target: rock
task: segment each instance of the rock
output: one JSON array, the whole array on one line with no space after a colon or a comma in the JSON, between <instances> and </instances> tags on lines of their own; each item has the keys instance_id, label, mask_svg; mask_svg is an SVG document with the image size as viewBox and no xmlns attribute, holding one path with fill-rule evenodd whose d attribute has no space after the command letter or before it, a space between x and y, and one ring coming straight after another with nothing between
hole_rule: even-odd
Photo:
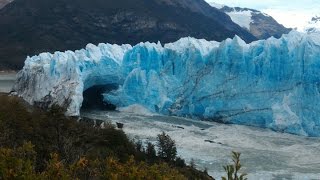
<instances>
[{"instance_id":1,"label":"rock","mask_svg":"<svg viewBox=\"0 0 320 180\"><path fill-rule=\"evenodd\" d=\"M205 142L218 144L223 145L222 143L213 141L211 140L204 140Z\"/></svg>"},{"instance_id":2,"label":"rock","mask_svg":"<svg viewBox=\"0 0 320 180\"><path fill-rule=\"evenodd\" d=\"M204 140L205 142L214 143L216 143L214 141L210 140Z\"/></svg>"},{"instance_id":3,"label":"rock","mask_svg":"<svg viewBox=\"0 0 320 180\"><path fill-rule=\"evenodd\" d=\"M121 129L125 126L124 125L123 123L116 122L117 128Z\"/></svg>"},{"instance_id":4,"label":"rock","mask_svg":"<svg viewBox=\"0 0 320 180\"><path fill-rule=\"evenodd\" d=\"M172 127L181 129L185 129L185 128L180 126L172 125Z\"/></svg>"}]
</instances>

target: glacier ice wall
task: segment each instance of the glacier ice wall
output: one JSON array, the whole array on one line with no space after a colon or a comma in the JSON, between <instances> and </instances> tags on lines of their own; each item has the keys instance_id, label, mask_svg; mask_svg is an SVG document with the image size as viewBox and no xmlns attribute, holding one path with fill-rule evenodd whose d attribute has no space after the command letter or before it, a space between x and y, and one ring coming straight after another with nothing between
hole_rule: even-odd
<instances>
[{"instance_id":1,"label":"glacier ice wall","mask_svg":"<svg viewBox=\"0 0 320 180\"><path fill-rule=\"evenodd\" d=\"M72 52L43 53L37 56L27 58L24 68L18 75L18 79L14 89L22 97L30 103L47 107L53 104L58 104L67 108L66 114L76 116L79 112L83 98L81 93L86 89L95 85L118 84L120 88L103 94L106 102L122 107L138 104L153 112L168 115L185 116L228 123L232 123L271 128L275 130L303 135L320 136L320 34L304 34L293 31L279 39L271 38L247 44L238 37L221 42L209 41L190 38L182 38L176 42L163 45L152 43L140 43L135 46L102 44L95 46L90 44L84 49Z\"/></svg>"}]
</instances>

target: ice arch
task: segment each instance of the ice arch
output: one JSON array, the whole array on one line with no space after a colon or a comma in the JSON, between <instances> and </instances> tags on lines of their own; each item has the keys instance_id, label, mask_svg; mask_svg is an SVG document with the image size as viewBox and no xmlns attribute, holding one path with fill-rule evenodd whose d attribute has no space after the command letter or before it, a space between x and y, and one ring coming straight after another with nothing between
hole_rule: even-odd
<instances>
[{"instance_id":1,"label":"ice arch","mask_svg":"<svg viewBox=\"0 0 320 180\"><path fill-rule=\"evenodd\" d=\"M89 43L86 48L72 52L72 51L49 53L42 53L37 56L27 58L23 70L18 73L17 80L14 90L28 102L38 106L47 108L54 104L56 104L66 109L66 115L71 116L79 116L83 100L83 92L92 87L97 86L117 86L123 82L123 76L121 70L121 65L125 52L133 48L129 45L122 45L100 44L96 46ZM33 69L35 71L30 71L29 69Z\"/></svg>"},{"instance_id":2,"label":"ice arch","mask_svg":"<svg viewBox=\"0 0 320 180\"><path fill-rule=\"evenodd\" d=\"M304 135L320 136L320 84L320 34L302 34L295 31L278 39L272 38L247 44L238 37L221 42L209 41L190 38L183 38L176 42L163 45L152 43L141 43L135 46L102 44L96 46L89 44L85 49L73 52L69 51L64 53L58 52L53 54L45 53L27 59L23 70L19 73L15 89L19 95L32 104L39 104L46 107L55 104L66 107L66 115L77 116L83 101L83 91L93 86L116 84L119 88L111 92L103 94L105 100L120 107L129 106L135 104L141 105L151 111L169 115L186 116L239 124L271 128L280 131Z\"/></svg>"}]
</instances>

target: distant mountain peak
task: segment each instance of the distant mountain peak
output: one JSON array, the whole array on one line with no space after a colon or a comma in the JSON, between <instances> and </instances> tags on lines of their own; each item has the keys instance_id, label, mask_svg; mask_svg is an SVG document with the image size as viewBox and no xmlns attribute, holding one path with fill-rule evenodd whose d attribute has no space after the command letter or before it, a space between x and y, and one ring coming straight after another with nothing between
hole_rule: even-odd
<instances>
[{"instance_id":1,"label":"distant mountain peak","mask_svg":"<svg viewBox=\"0 0 320 180\"><path fill-rule=\"evenodd\" d=\"M312 17L310 21L309 21L307 26L306 26L304 30L307 34L308 33L320 32L320 16L316 15L317 16Z\"/></svg>"},{"instance_id":2,"label":"distant mountain peak","mask_svg":"<svg viewBox=\"0 0 320 180\"><path fill-rule=\"evenodd\" d=\"M260 11L254 9L238 7L228 7L228 6L212 2L210 5L218 9L219 9L229 15L233 22L234 22L251 33L252 34L259 39L264 39L268 38L272 36L279 38L283 34L289 33L288 32L292 29L286 28L280 24L269 15Z\"/></svg>"}]
</instances>

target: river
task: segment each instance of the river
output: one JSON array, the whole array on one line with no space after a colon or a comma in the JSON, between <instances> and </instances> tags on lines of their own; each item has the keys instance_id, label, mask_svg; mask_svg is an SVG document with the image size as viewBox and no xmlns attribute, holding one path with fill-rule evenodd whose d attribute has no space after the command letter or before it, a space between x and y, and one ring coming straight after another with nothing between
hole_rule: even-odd
<instances>
[{"instance_id":1,"label":"river","mask_svg":"<svg viewBox=\"0 0 320 180\"><path fill-rule=\"evenodd\" d=\"M177 145L178 151L178 155L182 157L189 163L193 158L198 169L202 169L207 168L210 175L219 180L224 173L222 166L231 163L231 151L242 152L241 161L243 165L243 171L249 174L248 178L255 180L271 180L292 179L301 180L320 179L320 138L311 138L282 133L276 132L266 129L236 125L229 125L210 122L205 122L183 118L154 115L141 115L125 112L91 111L82 112L82 115L90 118L108 121L114 124L117 122L124 123L124 132L131 138L154 142L156 141L156 135L164 131L174 139Z\"/></svg>"},{"instance_id":2,"label":"river","mask_svg":"<svg viewBox=\"0 0 320 180\"><path fill-rule=\"evenodd\" d=\"M16 76L16 73L14 72L0 72L0 93L9 93L11 90L14 84Z\"/></svg>"}]
</instances>

